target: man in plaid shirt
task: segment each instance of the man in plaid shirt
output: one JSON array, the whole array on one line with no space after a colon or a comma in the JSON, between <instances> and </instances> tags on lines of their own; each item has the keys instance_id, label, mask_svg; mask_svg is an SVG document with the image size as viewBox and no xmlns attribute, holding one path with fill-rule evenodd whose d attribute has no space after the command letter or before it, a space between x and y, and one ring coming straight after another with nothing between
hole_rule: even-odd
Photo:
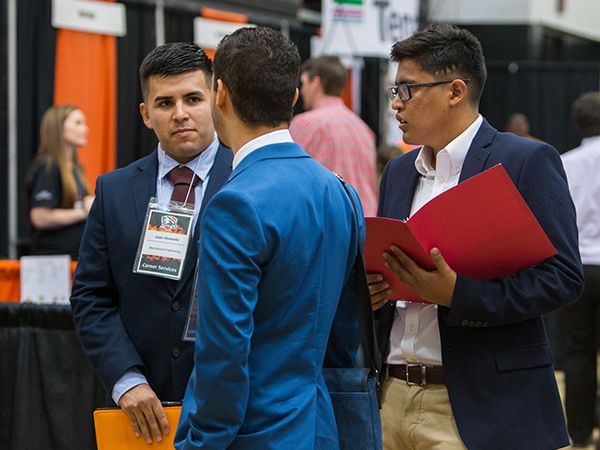
<instances>
[{"instance_id":1,"label":"man in plaid shirt","mask_svg":"<svg viewBox=\"0 0 600 450\"><path fill-rule=\"evenodd\" d=\"M296 116L291 122L290 131L294 140L298 143L316 160L329 169L340 175L357 190L362 203L365 216L375 216L377 212L377 195L375 134L355 113L345 106L341 97L346 80L346 70L337 57L324 56L305 61L301 68L301 93L305 108L311 110Z\"/></svg>"}]
</instances>

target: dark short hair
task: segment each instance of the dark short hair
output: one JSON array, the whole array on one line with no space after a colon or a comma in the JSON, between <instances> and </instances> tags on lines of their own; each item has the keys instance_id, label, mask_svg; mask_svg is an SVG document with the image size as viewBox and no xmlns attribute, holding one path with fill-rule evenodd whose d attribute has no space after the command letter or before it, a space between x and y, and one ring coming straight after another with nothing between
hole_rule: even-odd
<instances>
[{"instance_id":1,"label":"dark short hair","mask_svg":"<svg viewBox=\"0 0 600 450\"><path fill-rule=\"evenodd\" d=\"M212 75L212 63L203 50L196 44L192 42L176 42L174 43L168 43L157 47L147 54L140 67L139 72L142 93L145 99L148 91L148 80L152 76L166 77L192 71L202 70L209 81Z\"/></svg>"},{"instance_id":2,"label":"dark short hair","mask_svg":"<svg viewBox=\"0 0 600 450\"><path fill-rule=\"evenodd\" d=\"M480 42L473 34L466 30L450 24L442 23L436 23L416 32L408 38L397 42L392 46L391 55L392 61L399 62L405 59L412 59L419 65L421 69L437 77L445 77L449 74L462 78L469 79L469 95L472 104L478 105L481 97L487 76L484 58Z\"/></svg>"},{"instance_id":3,"label":"dark short hair","mask_svg":"<svg viewBox=\"0 0 600 450\"><path fill-rule=\"evenodd\" d=\"M310 81L316 76L320 77L325 95L332 96L341 96L346 82L347 74L346 69L337 56L320 56L320 57L308 59L302 64L300 72L307 74Z\"/></svg>"},{"instance_id":4,"label":"dark short hair","mask_svg":"<svg viewBox=\"0 0 600 450\"><path fill-rule=\"evenodd\" d=\"M595 91L582 94L576 99L572 106L572 116L578 133L584 138L600 135L600 92Z\"/></svg>"},{"instance_id":5,"label":"dark short hair","mask_svg":"<svg viewBox=\"0 0 600 450\"><path fill-rule=\"evenodd\" d=\"M266 27L243 27L223 38L216 49L214 60L214 84L220 78L230 92L232 104L238 117L248 125L258 125L277 126L291 121L294 98L298 83L300 59L296 45L280 32Z\"/></svg>"}]
</instances>

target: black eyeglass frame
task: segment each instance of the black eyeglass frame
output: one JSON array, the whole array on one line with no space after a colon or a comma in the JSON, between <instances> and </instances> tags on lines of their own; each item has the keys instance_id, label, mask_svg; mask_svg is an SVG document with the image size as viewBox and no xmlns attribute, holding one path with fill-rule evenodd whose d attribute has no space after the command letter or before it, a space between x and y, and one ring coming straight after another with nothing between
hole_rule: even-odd
<instances>
[{"instance_id":1,"label":"black eyeglass frame","mask_svg":"<svg viewBox=\"0 0 600 450\"><path fill-rule=\"evenodd\" d=\"M411 89L417 87L433 87L444 84L451 83L457 79L453 79L451 80L447 80L430 82L416 83L403 83L393 86L392 86L387 89L390 100L393 101L398 95L401 101L405 102L409 101L412 97L412 93ZM470 80L470 79L457 78L467 84Z\"/></svg>"}]
</instances>

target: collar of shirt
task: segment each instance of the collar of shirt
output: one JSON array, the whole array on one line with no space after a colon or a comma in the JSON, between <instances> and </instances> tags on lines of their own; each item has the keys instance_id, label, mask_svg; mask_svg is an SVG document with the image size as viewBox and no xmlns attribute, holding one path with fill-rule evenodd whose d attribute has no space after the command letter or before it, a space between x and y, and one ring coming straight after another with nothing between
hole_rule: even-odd
<instances>
[{"instance_id":1,"label":"collar of shirt","mask_svg":"<svg viewBox=\"0 0 600 450\"><path fill-rule=\"evenodd\" d=\"M424 146L421 149L415 161L416 170L424 177L432 177L439 176L443 178L448 179L459 174L462 168L463 163L469 148L474 138L482 123L483 119L479 114L472 124L437 154L436 161L436 168L434 169L432 163L433 153L431 148Z\"/></svg>"},{"instance_id":2,"label":"collar of shirt","mask_svg":"<svg viewBox=\"0 0 600 450\"><path fill-rule=\"evenodd\" d=\"M293 141L288 129L278 130L267 133L251 140L244 145L235 153L232 165L232 170L234 170L241 161L252 152L262 147L273 144L282 143L292 143Z\"/></svg>"},{"instance_id":3,"label":"collar of shirt","mask_svg":"<svg viewBox=\"0 0 600 450\"><path fill-rule=\"evenodd\" d=\"M595 151L599 148L600 144L600 135L596 135L598 136L587 137L582 139L580 147L584 147L592 149Z\"/></svg>"},{"instance_id":4,"label":"collar of shirt","mask_svg":"<svg viewBox=\"0 0 600 450\"><path fill-rule=\"evenodd\" d=\"M322 107L339 106L343 106L345 105L342 98L340 97L331 96L327 96L322 98L318 105L315 109L324 108Z\"/></svg>"},{"instance_id":5,"label":"collar of shirt","mask_svg":"<svg viewBox=\"0 0 600 450\"><path fill-rule=\"evenodd\" d=\"M174 168L180 166L185 166L192 170L201 181L205 180L212 167L214 161L219 147L219 141L215 132L213 140L209 146L201 153L197 157L183 165L181 164L164 152L159 142L158 149L158 177L159 181L166 177L167 174Z\"/></svg>"}]
</instances>

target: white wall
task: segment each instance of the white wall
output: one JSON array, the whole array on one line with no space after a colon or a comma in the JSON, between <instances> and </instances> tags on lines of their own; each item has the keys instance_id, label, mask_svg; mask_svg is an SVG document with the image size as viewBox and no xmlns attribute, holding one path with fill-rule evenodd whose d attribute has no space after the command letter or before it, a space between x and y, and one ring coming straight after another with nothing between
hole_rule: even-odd
<instances>
[{"instance_id":1,"label":"white wall","mask_svg":"<svg viewBox=\"0 0 600 450\"><path fill-rule=\"evenodd\" d=\"M558 0L429 0L430 6L430 19L436 21L447 21L459 24L522 24L543 25L586 38L600 41L600 0L565 0L563 12L558 12Z\"/></svg>"},{"instance_id":2,"label":"white wall","mask_svg":"<svg viewBox=\"0 0 600 450\"><path fill-rule=\"evenodd\" d=\"M531 0L533 14L540 24L589 39L600 41L600 0L565 0L565 10L561 13L557 12L556 0Z\"/></svg>"},{"instance_id":3,"label":"white wall","mask_svg":"<svg viewBox=\"0 0 600 450\"><path fill-rule=\"evenodd\" d=\"M429 7L430 19L434 21L446 21L459 24L525 24L531 22L531 10L530 6L531 0L429 0ZM545 0L554 3L555 0Z\"/></svg>"}]
</instances>

